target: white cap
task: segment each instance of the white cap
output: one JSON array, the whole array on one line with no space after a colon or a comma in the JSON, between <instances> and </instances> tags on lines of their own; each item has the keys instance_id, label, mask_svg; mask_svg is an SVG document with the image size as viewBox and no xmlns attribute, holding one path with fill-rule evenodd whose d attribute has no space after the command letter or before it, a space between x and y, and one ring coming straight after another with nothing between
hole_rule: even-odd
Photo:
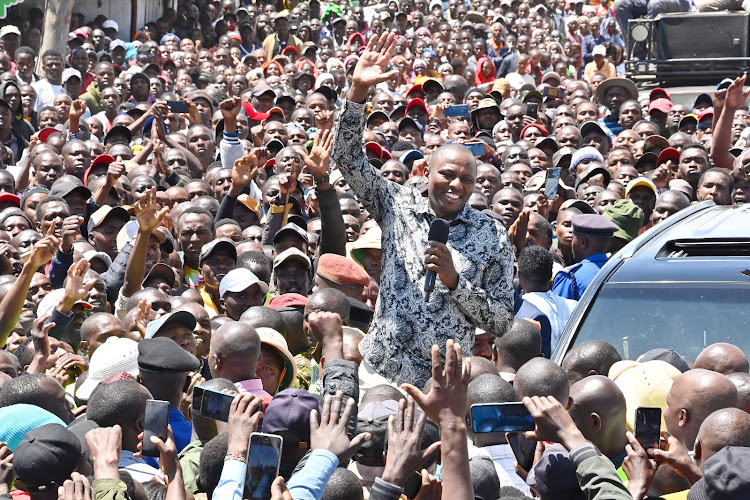
<instances>
[{"instance_id":1,"label":"white cap","mask_svg":"<svg viewBox=\"0 0 750 500\"><path fill-rule=\"evenodd\" d=\"M115 21L111 20L106 20L102 25L102 29L114 29L114 30L119 32L119 27L117 23Z\"/></svg>"},{"instance_id":2,"label":"white cap","mask_svg":"<svg viewBox=\"0 0 750 500\"><path fill-rule=\"evenodd\" d=\"M119 39L114 40L110 42L109 50L112 51L117 47L121 47L126 48L125 44L126 43Z\"/></svg>"},{"instance_id":3,"label":"white cap","mask_svg":"<svg viewBox=\"0 0 750 500\"><path fill-rule=\"evenodd\" d=\"M70 78L74 76L78 78L78 79L82 81L82 77L81 73L77 69L71 68L65 68L67 69L63 70L62 77L62 83L65 84Z\"/></svg>"},{"instance_id":4,"label":"white cap","mask_svg":"<svg viewBox=\"0 0 750 500\"><path fill-rule=\"evenodd\" d=\"M134 377L138 376L138 343L131 339L111 337L98 348L91 357L89 365L88 377L79 387L76 391L76 397L82 400L88 400L91 394L98 384L110 377L123 371Z\"/></svg>"},{"instance_id":5,"label":"white cap","mask_svg":"<svg viewBox=\"0 0 750 500\"><path fill-rule=\"evenodd\" d=\"M10 34L14 34L20 37L21 35L19 28L13 25L7 25L0 28L0 38L2 38L7 35Z\"/></svg>"},{"instance_id":6,"label":"white cap","mask_svg":"<svg viewBox=\"0 0 750 500\"><path fill-rule=\"evenodd\" d=\"M256 275L246 268L236 268L227 273L221 281L219 289L220 291L220 297L223 298L226 292L239 292L244 290L253 285L258 285L263 293L268 293L268 285L257 277Z\"/></svg>"},{"instance_id":7,"label":"white cap","mask_svg":"<svg viewBox=\"0 0 750 500\"><path fill-rule=\"evenodd\" d=\"M604 46L602 45L598 45L596 46L595 46L592 52L593 57L594 56L598 55L605 56L606 54L606 50Z\"/></svg>"},{"instance_id":8,"label":"white cap","mask_svg":"<svg viewBox=\"0 0 750 500\"><path fill-rule=\"evenodd\" d=\"M106 253L93 250L91 250L83 253L84 258L89 262L93 259L97 258L101 260L108 267L112 265L112 260L110 256Z\"/></svg>"},{"instance_id":9,"label":"white cap","mask_svg":"<svg viewBox=\"0 0 750 500\"><path fill-rule=\"evenodd\" d=\"M65 294L64 288L59 288L53 290L44 296L37 307L37 317L39 318L52 313L62 300ZM86 310L90 310L94 307L87 302L82 300L80 300L75 303L76 305L81 304Z\"/></svg>"}]
</instances>

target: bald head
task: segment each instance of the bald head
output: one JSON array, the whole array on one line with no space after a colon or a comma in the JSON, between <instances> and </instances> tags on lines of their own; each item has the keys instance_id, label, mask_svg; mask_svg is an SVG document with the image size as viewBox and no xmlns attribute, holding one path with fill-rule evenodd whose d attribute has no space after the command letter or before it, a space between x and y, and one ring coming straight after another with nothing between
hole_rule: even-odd
<instances>
[{"instance_id":1,"label":"bald head","mask_svg":"<svg viewBox=\"0 0 750 500\"><path fill-rule=\"evenodd\" d=\"M269 307L257 306L249 307L241 316L239 320L255 328L264 327L271 328L281 333L286 339L287 333L287 324L282 314L277 310Z\"/></svg>"},{"instance_id":2,"label":"bald head","mask_svg":"<svg viewBox=\"0 0 750 500\"><path fill-rule=\"evenodd\" d=\"M535 325L524 319L515 319L511 328L506 334L496 337L493 350L493 358L498 371L510 372L511 373L515 372L530 360L541 356L541 336L540 332Z\"/></svg>"},{"instance_id":3,"label":"bald head","mask_svg":"<svg viewBox=\"0 0 750 500\"><path fill-rule=\"evenodd\" d=\"M749 413L750 415L750 374L742 372L738 372L727 375L727 376L734 384L738 392L738 402L737 407Z\"/></svg>"},{"instance_id":4,"label":"bald head","mask_svg":"<svg viewBox=\"0 0 750 500\"><path fill-rule=\"evenodd\" d=\"M700 427L695 446L695 459L699 466L723 448L729 446L750 447L750 414L737 408L725 408L711 413L704 421Z\"/></svg>"},{"instance_id":5,"label":"bald head","mask_svg":"<svg viewBox=\"0 0 750 500\"><path fill-rule=\"evenodd\" d=\"M525 364L517 371L513 386L519 401L524 397L543 396L554 396L564 407L568 407L570 388L567 375L563 369L555 363L545 358L538 357L531 360Z\"/></svg>"},{"instance_id":6,"label":"bald head","mask_svg":"<svg viewBox=\"0 0 750 500\"><path fill-rule=\"evenodd\" d=\"M338 314L345 323L350 316L350 311L351 307L347 297L342 291L334 288L322 288L314 292L309 298L305 307L305 317L313 312L333 312Z\"/></svg>"},{"instance_id":7,"label":"bald head","mask_svg":"<svg viewBox=\"0 0 750 500\"><path fill-rule=\"evenodd\" d=\"M609 456L614 453L613 457L621 453L625 445L626 421L626 401L622 392L614 382L606 376L592 375L581 380L570 387L570 396L572 403L569 413L586 439L595 444L605 455Z\"/></svg>"},{"instance_id":8,"label":"bald head","mask_svg":"<svg viewBox=\"0 0 750 500\"><path fill-rule=\"evenodd\" d=\"M747 373L750 372L750 365L747 357L741 349L733 344L725 343L715 343L705 348L696 359L694 364L694 368L700 368L717 372L726 375L737 372Z\"/></svg>"},{"instance_id":9,"label":"bald head","mask_svg":"<svg viewBox=\"0 0 750 500\"><path fill-rule=\"evenodd\" d=\"M612 365L616 362L621 360L621 357L617 350L610 344L606 342L598 340L592 340L581 343L569 351L566 355L561 366L567 371L571 385L590 375L600 375L607 376Z\"/></svg>"},{"instance_id":10,"label":"bald head","mask_svg":"<svg viewBox=\"0 0 750 500\"><path fill-rule=\"evenodd\" d=\"M255 378L256 367L260 354L260 339L255 329L247 323L238 321L232 321L221 326L212 336L209 355L210 370L214 378L226 378L234 382Z\"/></svg>"},{"instance_id":11,"label":"bald head","mask_svg":"<svg viewBox=\"0 0 750 500\"><path fill-rule=\"evenodd\" d=\"M688 449L692 449L699 429L704 420L712 413L718 410L737 406L738 394L736 387L728 377L719 373L703 369L691 369L676 378L667 396L667 408L664 414L667 431L683 443Z\"/></svg>"}]
</instances>

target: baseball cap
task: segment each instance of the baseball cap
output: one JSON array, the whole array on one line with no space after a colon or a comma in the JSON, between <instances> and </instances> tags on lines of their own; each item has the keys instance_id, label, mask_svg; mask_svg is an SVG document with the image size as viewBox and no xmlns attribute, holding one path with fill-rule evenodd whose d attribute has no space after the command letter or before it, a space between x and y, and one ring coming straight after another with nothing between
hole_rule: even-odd
<instances>
[{"instance_id":1,"label":"baseball cap","mask_svg":"<svg viewBox=\"0 0 750 500\"><path fill-rule=\"evenodd\" d=\"M750 482L745 475L750 465L750 448L738 446L726 446L705 461L703 465L703 477L692 486L687 496L688 500L712 500L716 499L727 500L743 499L750 498Z\"/></svg>"},{"instance_id":2,"label":"baseball cap","mask_svg":"<svg viewBox=\"0 0 750 500\"><path fill-rule=\"evenodd\" d=\"M126 49L125 43L121 40L120 39L116 39L112 41L111 40L109 47L109 51L111 52L115 50L113 49L120 47L124 49Z\"/></svg>"},{"instance_id":3,"label":"baseball cap","mask_svg":"<svg viewBox=\"0 0 750 500\"><path fill-rule=\"evenodd\" d=\"M200 370L201 362L192 354L185 350L173 340L169 338L159 337L161 338L147 338L138 342L138 357L137 359L139 371L154 373L183 373Z\"/></svg>"},{"instance_id":4,"label":"baseball cap","mask_svg":"<svg viewBox=\"0 0 750 500\"><path fill-rule=\"evenodd\" d=\"M307 231L295 223L289 222L284 226L277 231L273 239L274 245L280 237L285 233L290 234L294 234L301 238L305 243L309 242Z\"/></svg>"},{"instance_id":5,"label":"baseball cap","mask_svg":"<svg viewBox=\"0 0 750 500\"><path fill-rule=\"evenodd\" d=\"M62 76L62 83L64 84L72 77L76 77L80 80L82 80L81 72L76 69L72 68L67 68L63 71Z\"/></svg>"},{"instance_id":6,"label":"baseball cap","mask_svg":"<svg viewBox=\"0 0 750 500\"><path fill-rule=\"evenodd\" d=\"M215 252L221 250L227 251L232 255L232 259L236 261L237 255L236 248L233 242L227 238L218 238L204 245L201 249L199 259L199 266L203 265L204 260L210 256Z\"/></svg>"},{"instance_id":7,"label":"baseball cap","mask_svg":"<svg viewBox=\"0 0 750 500\"><path fill-rule=\"evenodd\" d=\"M87 187L67 181L57 183L56 181L52 186L50 192L50 196L58 196L63 198L75 192L83 196L87 201L91 196L91 191Z\"/></svg>"},{"instance_id":8,"label":"baseball cap","mask_svg":"<svg viewBox=\"0 0 750 500\"><path fill-rule=\"evenodd\" d=\"M108 254L94 250L90 250L83 253L83 257L90 263L93 259L100 259L108 268L112 263L112 259Z\"/></svg>"},{"instance_id":9,"label":"baseball cap","mask_svg":"<svg viewBox=\"0 0 750 500\"><path fill-rule=\"evenodd\" d=\"M626 188L625 194L626 198L630 192L636 187L642 186L646 187L650 189L654 192L654 195L658 196L658 189L651 180L645 177L638 177L638 178L631 180L628 184Z\"/></svg>"},{"instance_id":10,"label":"baseball cap","mask_svg":"<svg viewBox=\"0 0 750 500\"><path fill-rule=\"evenodd\" d=\"M669 99L663 98L658 98L650 102L648 109L649 113L655 109L664 113L668 113L672 108L673 104Z\"/></svg>"},{"instance_id":11,"label":"baseball cap","mask_svg":"<svg viewBox=\"0 0 750 500\"><path fill-rule=\"evenodd\" d=\"M102 25L102 29L113 29L119 32L119 28L118 23L113 20L106 20Z\"/></svg>"},{"instance_id":12,"label":"baseball cap","mask_svg":"<svg viewBox=\"0 0 750 500\"><path fill-rule=\"evenodd\" d=\"M118 206L114 207L105 204L90 216L87 227L89 233L93 232L93 230L104 222L108 217L117 217L123 220L127 223L130 219L130 216L124 208Z\"/></svg>"},{"instance_id":13,"label":"baseball cap","mask_svg":"<svg viewBox=\"0 0 750 500\"><path fill-rule=\"evenodd\" d=\"M59 305L65 294L64 288L60 288L53 290L44 296L37 307L37 317L42 317L48 314L51 314L54 309ZM93 306L89 303L83 300L75 301L75 305L81 305L84 309L89 310L93 309Z\"/></svg>"},{"instance_id":14,"label":"baseball cap","mask_svg":"<svg viewBox=\"0 0 750 500\"><path fill-rule=\"evenodd\" d=\"M2 38L10 34L14 34L20 37L21 33L18 27L13 25L7 25L0 28L0 38Z\"/></svg>"},{"instance_id":15,"label":"baseball cap","mask_svg":"<svg viewBox=\"0 0 750 500\"><path fill-rule=\"evenodd\" d=\"M94 389L103 381L111 376L123 371L134 377L138 376L138 342L125 338L110 337L96 349L90 360L89 365L88 377L78 388L75 393L77 398L83 400L88 400Z\"/></svg>"},{"instance_id":16,"label":"baseball cap","mask_svg":"<svg viewBox=\"0 0 750 500\"><path fill-rule=\"evenodd\" d=\"M289 248L280 254L276 256L273 263L273 267L274 271L282 264L288 260L297 260L305 263L309 270L311 266L311 262L308 256L296 248L292 247L293 248Z\"/></svg>"},{"instance_id":17,"label":"baseball cap","mask_svg":"<svg viewBox=\"0 0 750 500\"><path fill-rule=\"evenodd\" d=\"M373 402L368 404L360 410L357 416L357 431L370 433L371 439L367 441L355 452L354 459L358 464L373 467L383 467L385 464L383 457L385 450L385 441L387 434L387 428L388 420L391 415L396 415L398 411L398 402L391 400L387 400L380 402Z\"/></svg>"},{"instance_id":18,"label":"baseball cap","mask_svg":"<svg viewBox=\"0 0 750 500\"><path fill-rule=\"evenodd\" d=\"M8 202L12 203L15 207L20 207L20 201L21 199L18 194L6 192L0 192L0 203L4 203Z\"/></svg>"},{"instance_id":19,"label":"baseball cap","mask_svg":"<svg viewBox=\"0 0 750 500\"><path fill-rule=\"evenodd\" d=\"M596 56L597 55L605 56L606 54L606 48L602 45L599 45L595 46L592 52L592 55Z\"/></svg>"},{"instance_id":20,"label":"baseball cap","mask_svg":"<svg viewBox=\"0 0 750 500\"><path fill-rule=\"evenodd\" d=\"M50 423L29 431L15 450L13 457L13 469L17 478L21 480L28 491L56 491L76 468L82 455L80 440L62 424Z\"/></svg>"},{"instance_id":21,"label":"baseball cap","mask_svg":"<svg viewBox=\"0 0 750 500\"><path fill-rule=\"evenodd\" d=\"M192 331L195 327L196 323L196 319L194 315L188 311L182 310L166 314L158 319L149 322L146 329L145 339L150 339L155 337L163 327L173 323L181 323Z\"/></svg>"},{"instance_id":22,"label":"baseball cap","mask_svg":"<svg viewBox=\"0 0 750 500\"><path fill-rule=\"evenodd\" d=\"M684 357L683 357L673 349L660 348L656 348L645 352L637 360L638 362L643 363L647 361L656 360L665 361L679 370L683 373L689 370L690 367Z\"/></svg>"},{"instance_id":23,"label":"baseball cap","mask_svg":"<svg viewBox=\"0 0 750 500\"><path fill-rule=\"evenodd\" d=\"M223 298L226 292L240 292L254 285L258 285L263 293L268 293L268 285L257 277L256 275L246 268L242 267L232 270L224 276L220 283L219 289L221 298Z\"/></svg>"},{"instance_id":24,"label":"baseball cap","mask_svg":"<svg viewBox=\"0 0 750 500\"><path fill-rule=\"evenodd\" d=\"M122 251L123 248L137 236L139 228L139 224L137 220L130 220L123 225L116 237L116 244L118 252ZM158 227L151 231L151 235L155 237L160 245L166 243L168 232L160 230Z\"/></svg>"},{"instance_id":25,"label":"baseball cap","mask_svg":"<svg viewBox=\"0 0 750 500\"><path fill-rule=\"evenodd\" d=\"M305 389L285 389L274 396L264 413L262 428L264 433L284 433L286 446L286 435L297 437L300 443L310 443L310 414L313 409L321 412L317 397Z\"/></svg>"},{"instance_id":26,"label":"baseball cap","mask_svg":"<svg viewBox=\"0 0 750 500\"><path fill-rule=\"evenodd\" d=\"M680 155L680 151L674 148L668 147L661 151L658 157L657 164L658 166L664 163L669 160L676 161L678 160Z\"/></svg>"}]
</instances>

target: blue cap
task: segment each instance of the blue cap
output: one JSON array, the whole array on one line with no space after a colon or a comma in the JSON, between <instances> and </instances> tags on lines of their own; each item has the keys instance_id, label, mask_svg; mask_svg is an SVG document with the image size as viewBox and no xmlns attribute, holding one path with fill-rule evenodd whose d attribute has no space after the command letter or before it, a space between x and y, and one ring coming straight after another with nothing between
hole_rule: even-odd
<instances>
[{"instance_id":1,"label":"blue cap","mask_svg":"<svg viewBox=\"0 0 750 500\"><path fill-rule=\"evenodd\" d=\"M202 266L205 259L209 257L214 252L220 250L226 250L231 254L234 261L236 261L237 257L236 248L232 240L225 238L218 238L204 245L201 249L199 260L199 266Z\"/></svg>"},{"instance_id":2,"label":"blue cap","mask_svg":"<svg viewBox=\"0 0 750 500\"><path fill-rule=\"evenodd\" d=\"M619 227L607 218L601 215L595 214L580 214L572 216L571 221L575 235L576 234L593 238L611 238L615 232L619 230Z\"/></svg>"},{"instance_id":3,"label":"blue cap","mask_svg":"<svg viewBox=\"0 0 750 500\"><path fill-rule=\"evenodd\" d=\"M424 157L424 154L417 150L409 150L402 154L399 159L400 163L405 163L411 160L411 161L425 158Z\"/></svg>"}]
</instances>

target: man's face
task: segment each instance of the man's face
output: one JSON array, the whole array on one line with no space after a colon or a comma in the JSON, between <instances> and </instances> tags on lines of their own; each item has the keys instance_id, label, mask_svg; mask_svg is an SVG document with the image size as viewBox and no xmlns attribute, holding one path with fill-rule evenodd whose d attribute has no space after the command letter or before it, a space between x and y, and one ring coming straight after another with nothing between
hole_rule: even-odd
<instances>
[{"instance_id":1,"label":"man's face","mask_svg":"<svg viewBox=\"0 0 750 500\"><path fill-rule=\"evenodd\" d=\"M192 127L188 132L187 137L189 150L200 159L213 158L215 146L212 140L210 132L207 127L200 126L198 127Z\"/></svg>"},{"instance_id":2,"label":"man's face","mask_svg":"<svg viewBox=\"0 0 750 500\"><path fill-rule=\"evenodd\" d=\"M16 64L18 68L19 73L23 75L28 75L32 73L34 64L34 59L32 55L27 53L18 54L18 56L16 59Z\"/></svg>"},{"instance_id":3,"label":"man's face","mask_svg":"<svg viewBox=\"0 0 750 500\"><path fill-rule=\"evenodd\" d=\"M623 87L616 86L608 89L607 90L604 95L604 105L615 115L619 115L620 108L623 102L627 100L629 96Z\"/></svg>"},{"instance_id":4,"label":"man's face","mask_svg":"<svg viewBox=\"0 0 750 500\"><path fill-rule=\"evenodd\" d=\"M473 158L469 158L470 152L451 149L433 156L432 164L428 167L428 196L431 207L437 216L448 219L453 217L463 210L473 191L476 181L476 169L472 163Z\"/></svg>"},{"instance_id":5,"label":"man's face","mask_svg":"<svg viewBox=\"0 0 750 500\"><path fill-rule=\"evenodd\" d=\"M564 211L558 218L554 228L556 238L557 238L559 248L570 252L572 248L573 233L571 220L574 214L572 211Z\"/></svg>"},{"instance_id":6,"label":"man's face","mask_svg":"<svg viewBox=\"0 0 750 500\"><path fill-rule=\"evenodd\" d=\"M662 196L657 200L650 220L654 226L662 222L672 215L678 212L681 208L674 200L674 199Z\"/></svg>"},{"instance_id":7,"label":"man's face","mask_svg":"<svg viewBox=\"0 0 750 500\"><path fill-rule=\"evenodd\" d=\"M39 129L42 130L46 128L54 127L59 124L59 117L57 112L52 110L44 110L39 113L38 117Z\"/></svg>"},{"instance_id":8,"label":"man's face","mask_svg":"<svg viewBox=\"0 0 750 500\"><path fill-rule=\"evenodd\" d=\"M407 176L405 170L401 166L394 162L392 163L387 163L382 167L380 171L382 176L386 179L399 184L403 185L406 181Z\"/></svg>"},{"instance_id":9,"label":"man's face","mask_svg":"<svg viewBox=\"0 0 750 500\"><path fill-rule=\"evenodd\" d=\"M204 259L201 268L202 273L206 287L215 290L219 288L219 285L224 276L236 267L235 257L228 250L221 248L213 251L210 256Z\"/></svg>"},{"instance_id":10,"label":"man's face","mask_svg":"<svg viewBox=\"0 0 750 500\"><path fill-rule=\"evenodd\" d=\"M120 103L120 97L116 89L110 87L102 92L101 97L101 103L105 110L108 114L113 113L117 113L117 108Z\"/></svg>"},{"instance_id":11,"label":"man's face","mask_svg":"<svg viewBox=\"0 0 750 500\"><path fill-rule=\"evenodd\" d=\"M98 67L95 71L95 76L99 89L101 90L110 86L111 86L114 81L114 70L109 64Z\"/></svg>"},{"instance_id":12,"label":"man's face","mask_svg":"<svg viewBox=\"0 0 750 500\"><path fill-rule=\"evenodd\" d=\"M507 110L506 121L508 123L509 129L514 137L519 137L524 125L523 122L524 113L524 108L520 106L512 106Z\"/></svg>"},{"instance_id":13,"label":"man's face","mask_svg":"<svg viewBox=\"0 0 750 500\"><path fill-rule=\"evenodd\" d=\"M644 211L644 220L650 220L650 217L655 205L656 195L651 189L645 186L637 186L630 190L628 197L635 205Z\"/></svg>"},{"instance_id":14,"label":"man's face","mask_svg":"<svg viewBox=\"0 0 750 500\"><path fill-rule=\"evenodd\" d=\"M679 161L678 174L681 179L685 180L693 186L697 186L701 176L709 167L709 162L706 154L703 150L696 148L690 148L682 152Z\"/></svg>"},{"instance_id":15,"label":"man's face","mask_svg":"<svg viewBox=\"0 0 750 500\"><path fill-rule=\"evenodd\" d=\"M641 109L640 105L636 102L628 102L621 106L619 116L619 122L623 129L632 129L636 122L642 118Z\"/></svg>"},{"instance_id":16,"label":"man's face","mask_svg":"<svg viewBox=\"0 0 750 500\"><path fill-rule=\"evenodd\" d=\"M173 322L161 328L154 337L164 337L169 338L176 342L182 348L191 354L196 355L196 342L192 330L185 325Z\"/></svg>"},{"instance_id":17,"label":"man's face","mask_svg":"<svg viewBox=\"0 0 750 500\"><path fill-rule=\"evenodd\" d=\"M240 316L248 309L255 306L263 306L266 296L262 291L259 285L255 284L239 292L225 292L224 296L222 299L224 307L228 316L235 320L239 320Z\"/></svg>"},{"instance_id":18,"label":"man's face","mask_svg":"<svg viewBox=\"0 0 750 500\"><path fill-rule=\"evenodd\" d=\"M87 353L90 356L105 342L110 338L126 338L126 331L121 321L114 317L109 317L103 316L101 320L97 322L97 327L94 334L89 337Z\"/></svg>"},{"instance_id":19,"label":"man's face","mask_svg":"<svg viewBox=\"0 0 750 500\"><path fill-rule=\"evenodd\" d=\"M62 160L57 154L50 152L46 152L37 156L34 162L35 172L35 176L37 183L46 187L49 189L55 180L64 174L64 170Z\"/></svg>"},{"instance_id":20,"label":"man's face","mask_svg":"<svg viewBox=\"0 0 750 500\"><path fill-rule=\"evenodd\" d=\"M717 172L709 172L703 177L703 181L700 185L696 195L697 201L712 200L718 205L731 205L731 191L730 180L727 175Z\"/></svg>"},{"instance_id":21,"label":"man's face","mask_svg":"<svg viewBox=\"0 0 750 500\"><path fill-rule=\"evenodd\" d=\"M117 256L118 252L117 247L117 235L127 221L114 217L108 217L89 234L89 240L95 248L95 250L106 253L114 260Z\"/></svg>"},{"instance_id":22,"label":"man's face","mask_svg":"<svg viewBox=\"0 0 750 500\"><path fill-rule=\"evenodd\" d=\"M310 281L309 270L302 262L295 260L287 260L275 269L277 287L279 294L292 293L296 293L306 295L310 288Z\"/></svg>"},{"instance_id":23,"label":"man's face","mask_svg":"<svg viewBox=\"0 0 750 500\"><path fill-rule=\"evenodd\" d=\"M76 141L63 153L63 158L65 166L65 173L72 175L82 179L85 172L91 163L91 156L90 151L84 142Z\"/></svg>"},{"instance_id":24,"label":"man's face","mask_svg":"<svg viewBox=\"0 0 750 500\"><path fill-rule=\"evenodd\" d=\"M207 215L191 213L183 216L179 219L178 230L178 237L181 248L185 254L185 260L197 263L202 246L214 239L214 235L210 229L210 221L207 220Z\"/></svg>"},{"instance_id":25,"label":"man's face","mask_svg":"<svg viewBox=\"0 0 750 500\"><path fill-rule=\"evenodd\" d=\"M55 56L49 56L44 59L43 64L44 70L48 80L52 83L59 85L61 81L62 74L63 68L63 62L59 57Z\"/></svg>"},{"instance_id":26,"label":"man's face","mask_svg":"<svg viewBox=\"0 0 750 500\"><path fill-rule=\"evenodd\" d=\"M523 209L523 199L520 193L512 189L503 189L497 194L492 207L492 210L502 216L506 229L510 227Z\"/></svg>"}]
</instances>

